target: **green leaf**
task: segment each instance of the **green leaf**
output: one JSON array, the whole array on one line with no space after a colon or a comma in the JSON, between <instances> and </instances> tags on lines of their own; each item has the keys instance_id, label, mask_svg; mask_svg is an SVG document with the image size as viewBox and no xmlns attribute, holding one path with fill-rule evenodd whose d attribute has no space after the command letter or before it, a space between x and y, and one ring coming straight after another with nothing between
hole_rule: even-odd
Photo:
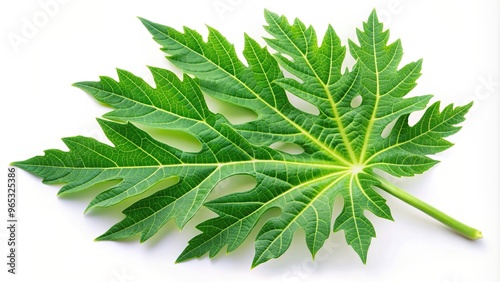
<instances>
[{"instance_id":1,"label":"green leaf","mask_svg":"<svg viewBox=\"0 0 500 282\"><path fill-rule=\"evenodd\" d=\"M384 30L374 11L357 34L357 43L349 40L349 51L356 61L354 67L341 71L347 49L329 25L320 43L315 31L297 19L291 25L285 17L265 11L267 43L276 53L271 53L246 34L242 62L233 45L216 30L210 27L207 41L195 30L186 28L182 31L140 19L167 55L167 59L185 73L181 80L169 70L149 67L156 85L150 86L143 79L123 70L118 70L118 81L106 76L95 82L79 82L74 85L114 109L97 120L113 147L82 136L62 139L70 151L48 150L43 155L13 164L41 177L48 184L63 183L60 194L77 192L110 180L119 180L118 184L98 194L90 203L87 210L112 206L135 196L135 202L123 211L126 217L100 236L97 240L118 240L141 234L141 242L150 238L169 221L174 220L180 229L204 206L216 213L216 217L205 220L196 227L202 232L194 237L179 257L178 262L208 254L212 258L226 246L228 254L239 247L250 235L266 212L278 208L280 214L264 221L256 236L253 266L281 256L290 246L295 232L301 228L305 233L307 246L314 257L332 232L343 231L347 242L365 263L372 238L376 235L374 227L365 214L367 210L378 217L393 220L385 199L375 189L380 188L436 218L466 236L475 239L480 237L479 231L457 222L391 184L375 172L376 168L398 177L423 173L438 162L428 156L449 148L452 144L444 139L458 131L471 104L459 107L447 106L441 112L439 101L428 107L431 95L405 97L415 86L421 70L422 60L401 66L402 46L399 40L389 44L389 32ZM237 125L231 124L223 115L211 113L205 102L203 92L220 100L252 110L257 114L257 120ZM187 152L158 141L138 126L181 131L194 136L202 144L199 152ZM223 180L234 175L251 175L257 182L253 189L207 200L214 187ZM288 101L287 91L316 106L320 114L315 115L299 110ZM177 177L178 182L146 197L140 196L162 180ZM301 146L304 152L293 154L273 148L277 141ZM332 222L334 200L338 195L343 198L343 210ZM408 124L409 114L425 109L423 117L413 126ZM294 76L285 78L283 69ZM390 134L382 136L393 125Z\"/></svg>"}]
</instances>

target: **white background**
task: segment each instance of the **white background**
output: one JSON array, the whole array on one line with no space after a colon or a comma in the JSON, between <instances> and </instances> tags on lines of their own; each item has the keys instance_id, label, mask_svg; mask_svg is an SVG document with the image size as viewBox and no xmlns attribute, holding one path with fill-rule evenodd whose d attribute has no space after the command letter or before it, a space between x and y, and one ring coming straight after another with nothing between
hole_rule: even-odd
<instances>
[{"instance_id":1,"label":"white background","mask_svg":"<svg viewBox=\"0 0 500 282\"><path fill-rule=\"evenodd\" d=\"M228 281L234 279L238 281L434 281L439 282L500 281L500 240L499 145L499 6L498 1L348 1L249 1L227 0L189 1L130 1L62 0L48 12L40 5L50 0L26 1L2 1L0 5L1 137L1 166L6 177L8 163L41 154L45 148L64 148L61 137L83 135L105 140L95 120L108 110L70 84L78 81L98 79L98 75L115 76L115 67L131 71L150 80L145 65L172 68L149 34L136 17L140 16L176 28L186 25L206 34L205 24L218 28L242 52L244 31L256 39L264 36L262 11L266 8L292 19L299 16L305 23L314 25L320 35L331 22L345 45L374 7L391 31L391 41L401 37L405 52L404 63L424 58L423 73L414 94L435 94L435 100L459 104L475 99L475 104L462 130L450 139L457 145L436 157L442 162L425 174L411 179L396 179L396 184L457 218L482 230L485 238L474 242L460 237L420 212L387 195L396 222L372 219L378 234L369 251L367 264L363 265L357 256L345 242L342 232L332 235L316 262L312 261L305 246L303 234L298 233L289 251L280 258L250 270L253 251L251 240L230 255L219 254L215 259L204 258L179 264L173 263L190 238L197 233L194 220L180 233L171 222L150 241L140 245L136 239L123 242L93 242L95 238L122 217L118 208L82 215L92 193L62 199L55 197L58 187L44 185L37 177L19 171L19 259L17 276L7 275L5 262L7 233L5 227L0 229L1 258L0 276L2 281ZM1 210L6 210L6 191L0 193ZM34 24L35 30L27 28L28 22Z\"/></svg>"}]
</instances>

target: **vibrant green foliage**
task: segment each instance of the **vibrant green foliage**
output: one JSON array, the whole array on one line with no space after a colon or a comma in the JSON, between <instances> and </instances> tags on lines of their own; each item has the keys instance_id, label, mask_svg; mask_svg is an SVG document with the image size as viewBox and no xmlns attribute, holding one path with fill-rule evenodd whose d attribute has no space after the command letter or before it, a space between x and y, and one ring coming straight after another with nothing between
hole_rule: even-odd
<instances>
[{"instance_id":1,"label":"vibrant green foliage","mask_svg":"<svg viewBox=\"0 0 500 282\"><path fill-rule=\"evenodd\" d=\"M384 30L374 11L356 34L358 43L348 41L349 51L356 61L352 69L341 70L347 51L330 25L320 44L314 29L297 20L290 25L286 18L266 11L267 31L270 36L265 42L278 53L272 54L249 36L245 36L244 63L238 58L235 48L217 30L210 28L207 42L195 31L185 27L183 32L145 20L141 20L167 55L168 60L185 73L182 80L168 70L150 67L156 86L152 87L142 79L126 71L118 70L119 82L104 76L97 82L80 82L75 85L114 109L98 121L113 147L82 136L62 139L70 151L47 150L44 155L14 164L41 177L45 183L65 183L60 193L73 193L110 180L121 180L118 184L97 195L87 208L107 207L143 193L163 179L175 176L180 180L176 184L137 201L124 211L126 217L97 239L102 240L119 240L141 233L141 241L147 240L171 219L181 228L204 206L219 215L196 226L202 232L192 239L177 261L208 255L212 258L227 244L227 253L235 250L248 236L266 211L279 207L281 214L265 221L256 238L253 266L281 256L289 247L296 230L303 229L310 252L315 255L332 231L343 231L347 242L365 263L369 246L376 231L365 215L366 210L379 217L392 220L390 209L374 188L384 186L374 168L398 177L423 173L438 162L427 156L443 151L453 145L444 138L457 132L470 105L458 107L448 106L441 111L438 102L427 107L431 95L404 98L414 88L421 69L421 60L400 67L403 52L400 40L389 44L389 32ZM196 137L202 143L200 152L185 152L156 140L133 124L156 128L183 131ZM233 126L224 116L210 112L201 93L254 111L258 117L253 121ZM234 175L248 175L256 178L256 186L249 191L230 194L207 202L209 195L220 181ZM312 103L320 112L316 115L304 112L290 105L286 91ZM290 154L270 147L277 142L292 143L304 148L301 154ZM341 195L344 204L340 215L332 222L333 199ZM423 117L412 127L408 123L409 114L425 109ZM386 137L382 134L390 124L395 126ZM286 78L282 69L295 77Z\"/></svg>"}]
</instances>

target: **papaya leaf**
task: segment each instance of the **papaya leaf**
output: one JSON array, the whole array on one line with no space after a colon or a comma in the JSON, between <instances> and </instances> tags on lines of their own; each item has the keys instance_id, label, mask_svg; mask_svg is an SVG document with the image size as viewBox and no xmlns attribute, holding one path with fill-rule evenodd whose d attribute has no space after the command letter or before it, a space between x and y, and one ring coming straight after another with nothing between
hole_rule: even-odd
<instances>
[{"instance_id":1,"label":"papaya leaf","mask_svg":"<svg viewBox=\"0 0 500 282\"><path fill-rule=\"evenodd\" d=\"M123 211L126 217L100 236L98 240L119 240L140 234L140 241L146 241L171 219L182 229L203 205L218 215L196 226L202 232L191 240L177 261L183 261L205 255L214 256L227 246L227 252L232 252L244 242L267 211L278 208L281 213L264 222L256 237L253 267L282 255L290 246L294 233L301 228L305 232L306 244L314 257L332 232L343 231L347 242L365 263L372 238L376 235L374 227L364 213L368 211L379 217L392 220L391 211L377 189L382 189L435 218L465 236L474 239L482 237L480 232L455 220L390 183L377 170L399 177L421 174L438 163L429 156L453 146L445 138L457 132L471 104L460 106L449 105L441 109L438 101L429 106L431 95L406 97L415 86L421 70L422 60L401 66L403 51L400 39L389 43L389 31L385 31L374 10L357 34L357 42L350 41L344 46L332 27L328 27L320 42L314 29L297 19L291 25L285 17L265 10L268 48L246 35L242 61L231 43L215 29L210 27L207 40L189 27L181 31L143 19L142 22L167 55L167 59L184 73L182 80L169 70L149 67L156 85L152 86L126 70L118 70L118 80L103 76L97 82L79 82L74 85L113 109L97 121L113 146L80 136L62 139L70 151L46 150L46 154L13 164L43 178L45 184L63 183L60 194L73 193L110 180L119 180L117 184L97 195L89 204L87 210L112 206L132 197L139 196L164 179L177 177L179 182L137 201ZM159 142L138 126L182 131L196 137L202 145L198 152L187 152ZM208 110L203 94L254 111L257 117L254 121L233 125L222 115ZM257 183L253 189L207 200L216 184L236 174L254 177ZM288 91L318 108L318 114L307 113L293 106L287 97ZM294 144L303 150L297 155L272 147L277 143ZM337 195L343 198L343 210L332 220L333 203ZM350 69L341 70L348 49L356 62ZM426 111L413 127L408 122L411 112ZM284 70L294 76L285 78ZM382 134L392 125L390 133Z\"/></svg>"}]
</instances>

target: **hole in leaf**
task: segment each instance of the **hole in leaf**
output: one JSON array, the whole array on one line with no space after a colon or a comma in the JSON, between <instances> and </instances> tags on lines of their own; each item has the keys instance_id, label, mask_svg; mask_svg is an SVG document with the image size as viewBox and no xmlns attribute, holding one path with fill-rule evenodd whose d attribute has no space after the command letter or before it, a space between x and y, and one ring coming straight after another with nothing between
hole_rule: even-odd
<instances>
[{"instance_id":1,"label":"hole in leaf","mask_svg":"<svg viewBox=\"0 0 500 282\"><path fill-rule=\"evenodd\" d=\"M344 203L344 199L341 195L337 195L334 200L332 214L332 221L333 223L336 219L341 213L343 209Z\"/></svg>"},{"instance_id":2,"label":"hole in leaf","mask_svg":"<svg viewBox=\"0 0 500 282\"><path fill-rule=\"evenodd\" d=\"M311 103L300 98L295 95L288 92L286 92L287 97L290 103L296 108L306 113L308 113L317 116L320 114L319 110L316 106Z\"/></svg>"},{"instance_id":3,"label":"hole in leaf","mask_svg":"<svg viewBox=\"0 0 500 282\"><path fill-rule=\"evenodd\" d=\"M304 149L299 145L293 143L283 142L279 141L281 142L276 142L270 145L269 147L273 149L287 153L294 155L296 155L300 154L304 152Z\"/></svg>"},{"instance_id":4,"label":"hole in leaf","mask_svg":"<svg viewBox=\"0 0 500 282\"><path fill-rule=\"evenodd\" d=\"M282 211L280 208L276 207L272 207L265 212L260 219L261 220L265 223L268 220L275 217L281 216L282 212Z\"/></svg>"},{"instance_id":5,"label":"hole in leaf","mask_svg":"<svg viewBox=\"0 0 500 282\"><path fill-rule=\"evenodd\" d=\"M197 138L190 134L182 131L176 130L170 130L157 128L141 125L136 124L136 126L147 132L152 137L156 140L186 152L191 152L193 153L201 151L202 146L201 142Z\"/></svg>"},{"instance_id":6,"label":"hole in leaf","mask_svg":"<svg viewBox=\"0 0 500 282\"><path fill-rule=\"evenodd\" d=\"M157 182L141 194L128 198L117 204L109 207L97 207L89 211L91 214L98 215L103 214L110 215L117 214L115 215L121 214L121 211L138 201L147 197L161 190L165 189L178 183L180 179L178 176L172 176L163 179ZM110 186L106 189L99 191L99 193L105 191L113 186ZM98 193L94 194L97 195Z\"/></svg>"},{"instance_id":7,"label":"hole in leaf","mask_svg":"<svg viewBox=\"0 0 500 282\"><path fill-rule=\"evenodd\" d=\"M234 175L227 178L221 181L215 186L213 190L208 197L207 201L211 200L230 194L244 192L252 189L256 187L257 182L254 176L249 175L245 175Z\"/></svg>"},{"instance_id":8,"label":"hole in leaf","mask_svg":"<svg viewBox=\"0 0 500 282\"><path fill-rule=\"evenodd\" d=\"M131 198L135 201L145 198L157 192L174 185L178 183L180 179L178 176L172 176L163 179L157 182L142 194L133 197Z\"/></svg>"},{"instance_id":9,"label":"hole in leaf","mask_svg":"<svg viewBox=\"0 0 500 282\"><path fill-rule=\"evenodd\" d=\"M385 139L386 138L389 136L392 131L392 130L398 119L396 119L387 124L386 126L383 130L381 134L381 137Z\"/></svg>"},{"instance_id":10,"label":"hole in leaf","mask_svg":"<svg viewBox=\"0 0 500 282\"><path fill-rule=\"evenodd\" d=\"M117 204L117 206L121 206L122 210L130 205L155 193L165 189L174 185L178 183L180 179L178 176L173 176L162 179L154 184L144 192L143 193L126 199L124 202Z\"/></svg>"},{"instance_id":11,"label":"hole in leaf","mask_svg":"<svg viewBox=\"0 0 500 282\"><path fill-rule=\"evenodd\" d=\"M279 54L291 62L294 62L294 60L290 55L281 53Z\"/></svg>"},{"instance_id":12,"label":"hole in leaf","mask_svg":"<svg viewBox=\"0 0 500 282\"><path fill-rule=\"evenodd\" d=\"M281 68L283 75L285 78L289 78L293 79L302 84L303 82L304 84L304 81L295 75L287 71L286 69L282 68Z\"/></svg>"},{"instance_id":13,"label":"hole in leaf","mask_svg":"<svg viewBox=\"0 0 500 282\"><path fill-rule=\"evenodd\" d=\"M215 113L220 113L225 117L233 124L241 124L255 120L259 117L255 112L250 109L232 104L212 97L208 95L203 95L207 103L209 110Z\"/></svg>"},{"instance_id":14,"label":"hole in leaf","mask_svg":"<svg viewBox=\"0 0 500 282\"><path fill-rule=\"evenodd\" d=\"M361 95L358 95L352 99L350 105L352 108L356 108L360 106L362 104L362 100L363 100Z\"/></svg>"},{"instance_id":15,"label":"hole in leaf","mask_svg":"<svg viewBox=\"0 0 500 282\"><path fill-rule=\"evenodd\" d=\"M123 179L113 179L97 183L85 189L76 191L73 190L73 193L70 189L68 192L60 194L59 197L66 200L76 200L84 202L89 202L97 195L102 192L107 190L112 187L118 185Z\"/></svg>"},{"instance_id":16,"label":"hole in leaf","mask_svg":"<svg viewBox=\"0 0 500 282\"><path fill-rule=\"evenodd\" d=\"M412 112L409 116L408 121L409 126L413 126L421 119L425 112L425 110L421 110L419 111Z\"/></svg>"}]
</instances>

